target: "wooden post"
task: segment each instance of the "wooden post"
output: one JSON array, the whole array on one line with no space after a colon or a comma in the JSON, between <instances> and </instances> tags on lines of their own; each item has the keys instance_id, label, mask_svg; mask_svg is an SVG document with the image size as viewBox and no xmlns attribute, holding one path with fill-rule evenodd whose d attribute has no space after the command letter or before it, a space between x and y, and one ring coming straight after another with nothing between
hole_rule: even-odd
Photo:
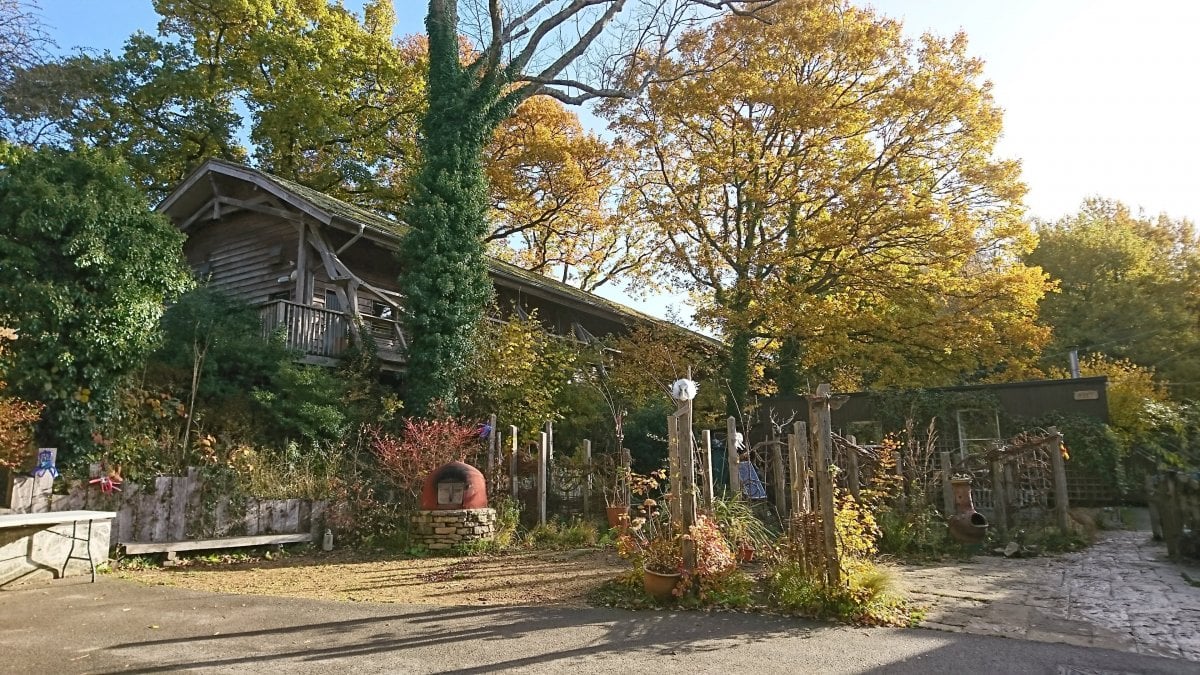
<instances>
[{"instance_id":1,"label":"wooden post","mask_svg":"<svg viewBox=\"0 0 1200 675\"><path fill-rule=\"evenodd\" d=\"M783 456L783 449L781 444L777 442L772 444L772 467L774 476L774 490L777 510L781 518L786 519L789 513L787 494L787 487Z\"/></svg>"},{"instance_id":2,"label":"wooden post","mask_svg":"<svg viewBox=\"0 0 1200 675\"><path fill-rule=\"evenodd\" d=\"M583 440L583 453L584 465L586 468L586 476L582 486L583 500L583 515L586 520L590 516L590 505L592 482L592 471L591 467L592 455L592 447L590 439Z\"/></svg>"},{"instance_id":3,"label":"wooden post","mask_svg":"<svg viewBox=\"0 0 1200 675\"><path fill-rule=\"evenodd\" d=\"M810 412L813 425L817 431L814 457L821 517L823 527L827 577L827 581L830 586L840 585L840 564L836 541L834 488L830 471L833 449L830 398L831 394L831 385L822 382L818 387L815 395L809 398L813 405Z\"/></svg>"},{"instance_id":4,"label":"wooden post","mask_svg":"<svg viewBox=\"0 0 1200 675\"><path fill-rule=\"evenodd\" d=\"M545 525L547 521L547 486L548 470L549 448L549 438L546 432L541 432L540 439L540 447L538 463L537 497L538 501L539 524Z\"/></svg>"},{"instance_id":5,"label":"wooden post","mask_svg":"<svg viewBox=\"0 0 1200 675\"><path fill-rule=\"evenodd\" d=\"M726 451L729 470L729 484L731 493L730 498L734 498L741 494L742 489L739 472L739 465L738 452L736 440L737 428L736 418L730 416L727 420L727 432Z\"/></svg>"},{"instance_id":6,"label":"wooden post","mask_svg":"<svg viewBox=\"0 0 1200 675\"><path fill-rule=\"evenodd\" d=\"M680 446L679 418L676 414L666 417L668 444L668 465L669 497L668 508L672 522L677 524L681 522L682 516L682 470Z\"/></svg>"},{"instance_id":7,"label":"wooden post","mask_svg":"<svg viewBox=\"0 0 1200 675\"><path fill-rule=\"evenodd\" d=\"M690 528L696 523L696 510L695 454L692 439L692 401L688 400L681 406L677 416L676 429L681 470L680 487L680 492L683 533L690 533ZM696 570L696 552L695 541L686 536L683 541L684 570L690 573Z\"/></svg>"},{"instance_id":8,"label":"wooden post","mask_svg":"<svg viewBox=\"0 0 1200 675\"><path fill-rule=\"evenodd\" d=\"M806 423L802 422L795 422L793 426L793 433L788 435L788 444L791 486L791 514L807 512L811 509L808 497L807 456L808 448Z\"/></svg>"},{"instance_id":9,"label":"wooden post","mask_svg":"<svg viewBox=\"0 0 1200 675\"><path fill-rule=\"evenodd\" d=\"M939 452L941 468L941 478L943 501L943 516L948 519L955 514L953 490L951 485L952 465L951 454L948 450Z\"/></svg>"},{"instance_id":10,"label":"wooden post","mask_svg":"<svg viewBox=\"0 0 1200 675\"><path fill-rule=\"evenodd\" d=\"M518 444L519 434L517 426L510 424L511 451L510 464L510 472L511 494L513 500L518 502L519 496L519 488L517 471L518 457Z\"/></svg>"},{"instance_id":11,"label":"wooden post","mask_svg":"<svg viewBox=\"0 0 1200 675\"><path fill-rule=\"evenodd\" d=\"M1163 532L1160 519L1159 509L1155 494L1154 476L1147 472L1144 482L1145 492L1151 526L1152 538L1157 541L1163 540Z\"/></svg>"},{"instance_id":12,"label":"wooden post","mask_svg":"<svg viewBox=\"0 0 1200 675\"><path fill-rule=\"evenodd\" d=\"M704 473L705 479L703 486L704 492L703 497L705 505L710 509L713 507L714 495L713 469L711 435L711 430L705 429L702 433L702 469Z\"/></svg>"},{"instance_id":13,"label":"wooden post","mask_svg":"<svg viewBox=\"0 0 1200 675\"><path fill-rule=\"evenodd\" d=\"M298 243L295 273L294 296L294 302L306 306L312 303L311 293L306 297L305 290L307 286L307 257L308 253L307 228L301 221L298 234ZM289 334L292 329L289 325Z\"/></svg>"},{"instance_id":14,"label":"wooden post","mask_svg":"<svg viewBox=\"0 0 1200 675\"><path fill-rule=\"evenodd\" d=\"M993 506L993 520L1002 537L1007 537L1008 526L1007 505L1007 490L1005 484L1003 463L998 460L990 462L990 470L992 474Z\"/></svg>"},{"instance_id":15,"label":"wooden post","mask_svg":"<svg viewBox=\"0 0 1200 675\"><path fill-rule=\"evenodd\" d=\"M1048 431L1053 437L1049 444L1050 461L1053 469L1055 496L1055 509L1057 524L1063 534L1070 534L1069 503L1065 470L1065 463L1062 456L1062 437L1056 427L1049 427Z\"/></svg>"},{"instance_id":16,"label":"wooden post","mask_svg":"<svg viewBox=\"0 0 1200 675\"><path fill-rule=\"evenodd\" d=\"M861 491L859 460L857 449L856 437L852 435L846 437L850 446L847 450L847 484L851 495L855 502L860 504L860 489Z\"/></svg>"},{"instance_id":17,"label":"wooden post","mask_svg":"<svg viewBox=\"0 0 1200 675\"><path fill-rule=\"evenodd\" d=\"M492 485L495 480L495 474L497 463L497 456L499 445L497 421L497 415L491 414L488 421L490 431L488 441L487 474L486 473L487 489L489 494L493 492Z\"/></svg>"}]
</instances>

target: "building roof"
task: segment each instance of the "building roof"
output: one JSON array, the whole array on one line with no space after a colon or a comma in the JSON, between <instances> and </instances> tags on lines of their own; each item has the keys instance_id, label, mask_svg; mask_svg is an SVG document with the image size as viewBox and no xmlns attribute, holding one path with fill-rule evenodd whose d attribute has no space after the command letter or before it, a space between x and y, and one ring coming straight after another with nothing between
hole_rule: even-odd
<instances>
[{"instance_id":1,"label":"building roof","mask_svg":"<svg viewBox=\"0 0 1200 675\"><path fill-rule=\"evenodd\" d=\"M197 168L157 206L157 210L182 219L213 197L214 186L200 178L215 173L248 181L270 192L276 197L328 225L347 225L354 230L362 229L371 239L388 248L396 249L407 227L404 223L348 203L311 188L257 169L211 157ZM608 299L489 256L487 262L491 277L528 289L535 289L555 300L571 305L581 305L611 316L627 324L642 323L665 327L711 346L721 346L720 341L665 320L644 313Z\"/></svg>"}]
</instances>

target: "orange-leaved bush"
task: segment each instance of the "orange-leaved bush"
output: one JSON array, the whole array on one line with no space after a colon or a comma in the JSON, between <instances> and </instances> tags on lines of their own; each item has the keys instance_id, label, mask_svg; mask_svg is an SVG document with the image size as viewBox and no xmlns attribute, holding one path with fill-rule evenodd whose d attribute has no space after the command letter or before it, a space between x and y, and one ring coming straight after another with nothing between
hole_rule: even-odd
<instances>
[{"instance_id":1,"label":"orange-leaved bush","mask_svg":"<svg viewBox=\"0 0 1200 675\"><path fill-rule=\"evenodd\" d=\"M33 454L33 426L39 421L43 406L39 403L35 403L3 395L7 388L6 382L0 377L0 468L16 469ZM0 327L0 359L4 354L4 342L15 339L16 333L8 328Z\"/></svg>"}]
</instances>

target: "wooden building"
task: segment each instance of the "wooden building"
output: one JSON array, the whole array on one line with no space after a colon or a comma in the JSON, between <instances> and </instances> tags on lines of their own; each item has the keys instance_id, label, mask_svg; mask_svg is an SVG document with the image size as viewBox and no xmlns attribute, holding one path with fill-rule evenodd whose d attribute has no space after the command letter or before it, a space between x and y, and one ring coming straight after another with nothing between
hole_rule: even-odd
<instances>
[{"instance_id":1,"label":"wooden building","mask_svg":"<svg viewBox=\"0 0 1200 675\"><path fill-rule=\"evenodd\" d=\"M157 207L188 236L183 250L195 274L215 288L259 307L266 331L285 329L288 346L302 353L305 362L332 366L349 344L351 333L361 322L376 342L384 369L402 370L408 340L398 320L403 299L397 284L396 252L404 225L287 180L237 164L211 158L195 171ZM712 339L540 275L491 258L488 263L499 309L505 315L533 313L552 332L586 342L645 323L667 325L700 341L715 343Z\"/></svg>"}]
</instances>

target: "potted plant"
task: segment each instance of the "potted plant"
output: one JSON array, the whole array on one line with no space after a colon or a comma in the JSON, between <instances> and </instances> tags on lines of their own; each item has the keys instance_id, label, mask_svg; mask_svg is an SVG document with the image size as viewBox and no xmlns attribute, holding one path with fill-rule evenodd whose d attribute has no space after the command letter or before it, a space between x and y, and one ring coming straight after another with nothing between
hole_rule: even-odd
<instances>
[{"instance_id":1,"label":"potted plant","mask_svg":"<svg viewBox=\"0 0 1200 675\"><path fill-rule=\"evenodd\" d=\"M713 505L713 518L730 548L737 552L738 558L741 562L752 562L757 551L768 549L773 539L771 531L754 513L750 504L738 495L730 499L716 498Z\"/></svg>"},{"instance_id":2,"label":"potted plant","mask_svg":"<svg viewBox=\"0 0 1200 675\"><path fill-rule=\"evenodd\" d=\"M621 556L632 561L643 573L643 582L646 592L659 601L670 600L681 578L683 562L681 537L674 530L668 513L657 508L656 500L647 498L639 508L640 515L632 520L626 531L617 540L617 550Z\"/></svg>"}]
</instances>

